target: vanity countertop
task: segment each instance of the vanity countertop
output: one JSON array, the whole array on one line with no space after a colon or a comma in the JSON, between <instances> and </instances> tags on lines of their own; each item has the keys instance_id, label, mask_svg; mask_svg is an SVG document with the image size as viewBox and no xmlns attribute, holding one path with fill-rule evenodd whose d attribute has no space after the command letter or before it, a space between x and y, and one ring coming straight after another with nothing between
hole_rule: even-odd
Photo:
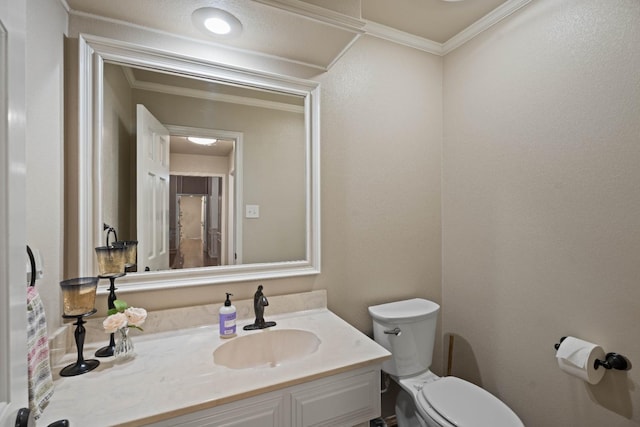
<instances>
[{"instance_id":1,"label":"vanity countertop","mask_svg":"<svg viewBox=\"0 0 640 427\"><path fill-rule=\"evenodd\" d=\"M322 342L317 351L299 360L287 362L279 366L254 368L236 370L214 364L213 351L230 340L219 338L217 324L165 332L135 334L133 338L136 354L134 358L120 362L111 357L100 359L100 366L91 372L76 377L59 377L60 368L76 361L76 354L67 354L53 370L55 390L52 400L36 424L45 426L59 419L68 419L72 426L109 426L114 425L137 426L212 407L384 361L390 357L389 352L326 308L321 308L285 314L268 316L268 320L276 320L277 325L271 329L300 329L314 332ZM85 344L84 359L91 359L96 349L102 346L103 342ZM238 336L269 331L243 331L242 327L253 322L241 319L238 323Z\"/></svg>"}]
</instances>

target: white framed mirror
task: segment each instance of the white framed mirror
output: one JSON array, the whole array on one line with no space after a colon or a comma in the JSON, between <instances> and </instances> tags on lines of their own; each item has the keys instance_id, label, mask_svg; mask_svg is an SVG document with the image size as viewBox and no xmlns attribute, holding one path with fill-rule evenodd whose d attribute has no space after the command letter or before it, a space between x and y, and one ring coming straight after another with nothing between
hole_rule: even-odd
<instances>
[{"instance_id":1,"label":"white framed mirror","mask_svg":"<svg viewBox=\"0 0 640 427\"><path fill-rule=\"evenodd\" d=\"M117 280L120 291L169 288L316 274L320 273L319 120L319 84L315 82L231 67L82 33L79 37L78 80L77 208L78 214L77 245L79 275L97 275L94 247L106 245L105 224L115 227L119 240L135 240L139 242L136 270ZM163 130L151 133L161 141L167 165L161 196L153 199L139 183L143 168L140 152L142 129L151 125L139 124L142 110L149 112ZM189 144L186 137L215 138L217 149ZM194 262L185 261L187 239L189 244L196 242L201 259ZM164 257L158 264L144 254L161 251ZM131 92L118 98L114 86L128 86ZM150 222L159 219L159 232L147 233ZM149 204L159 208L144 217ZM185 219L193 216L196 211L195 227ZM118 109L132 112L114 113ZM146 198L156 202L144 204Z\"/></svg>"}]
</instances>

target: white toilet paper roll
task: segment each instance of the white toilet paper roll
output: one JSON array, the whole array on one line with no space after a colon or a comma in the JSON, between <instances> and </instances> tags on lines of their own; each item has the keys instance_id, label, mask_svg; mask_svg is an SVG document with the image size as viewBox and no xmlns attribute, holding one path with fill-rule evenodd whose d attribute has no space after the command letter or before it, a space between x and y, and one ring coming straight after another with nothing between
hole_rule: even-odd
<instances>
[{"instance_id":1,"label":"white toilet paper roll","mask_svg":"<svg viewBox=\"0 0 640 427\"><path fill-rule=\"evenodd\" d=\"M595 363L596 359L604 360L605 356L604 350L598 345L573 337L566 337L559 346L556 355L560 369L591 384L596 384L603 378L606 369L600 366L596 370Z\"/></svg>"}]
</instances>

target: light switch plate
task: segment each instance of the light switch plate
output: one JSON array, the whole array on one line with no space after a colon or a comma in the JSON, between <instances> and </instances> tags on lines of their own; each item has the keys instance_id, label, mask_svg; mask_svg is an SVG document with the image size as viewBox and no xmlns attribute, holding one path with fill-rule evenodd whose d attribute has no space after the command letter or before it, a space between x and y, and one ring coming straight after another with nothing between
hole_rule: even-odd
<instances>
[{"instance_id":1,"label":"light switch plate","mask_svg":"<svg viewBox=\"0 0 640 427\"><path fill-rule=\"evenodd\" d=\"M248 218L259 218L259 205L246 205L245 208L245 217Z\"/></svg>"}]
</instances>

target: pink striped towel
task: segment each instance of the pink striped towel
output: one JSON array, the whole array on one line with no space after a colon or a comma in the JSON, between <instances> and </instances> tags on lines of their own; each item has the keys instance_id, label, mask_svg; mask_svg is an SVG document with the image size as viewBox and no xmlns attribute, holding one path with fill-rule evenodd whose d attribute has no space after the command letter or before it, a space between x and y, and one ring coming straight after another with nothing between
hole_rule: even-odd
<instances>
[{"instance_id":1,"label":"pink striped towel","mask_svg":"<svg viewBox=\"0 0 640 427\"><path fill-rule=\"evenodd\" d=\"M27 315L28 377L29 403L35 419L38 419L44 409L48 404L54 390L50 365L46 318L43 303L35 287L30 285L27 292Z\"/></svg>"}]
</instances>

